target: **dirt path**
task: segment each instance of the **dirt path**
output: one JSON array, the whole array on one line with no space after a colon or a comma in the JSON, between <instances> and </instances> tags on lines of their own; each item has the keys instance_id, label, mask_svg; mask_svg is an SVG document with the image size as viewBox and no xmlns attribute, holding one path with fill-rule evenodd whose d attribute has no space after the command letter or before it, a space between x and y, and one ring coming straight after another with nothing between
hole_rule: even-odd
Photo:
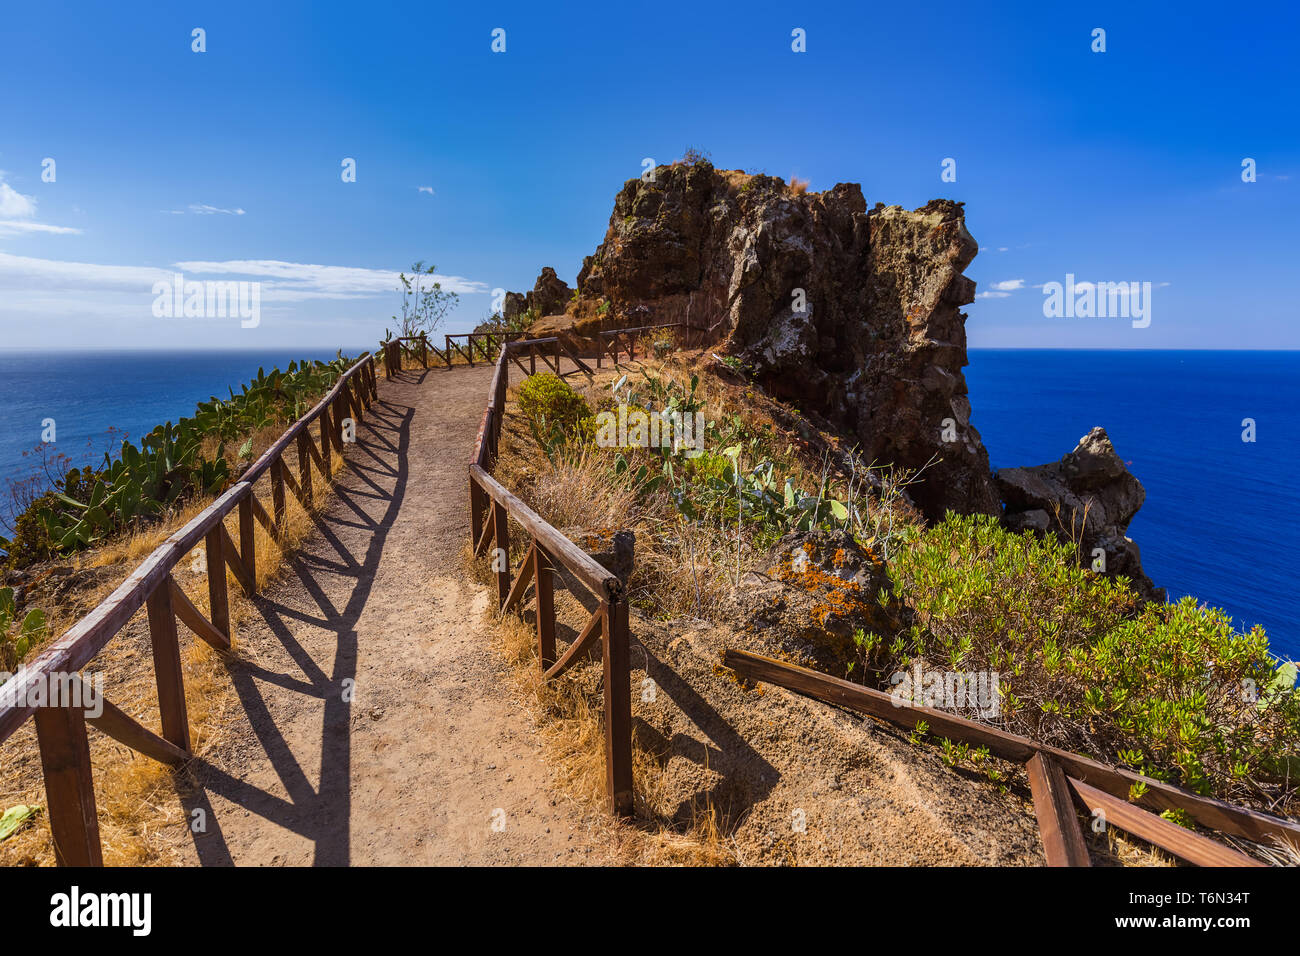
<instances>
[{"instance_id":1,"label":"dirt path","mask_svg":"<svg viewBox=\"0 0 1300 956\"><path fill-rule=\"evenodd\" d=\"M196 766L199 790L184 796L187 813L203 809L208 832L194 835L194 863L248 865L393 865L605 862L583 810L552 791L530 718L505 684L505 665L481 616L489 595L466 584L459 572L460 551L467 536L466 466L487 397L491 368L403 372L394 382L380 381L380 398L361 425L324 520L286 567L281 579L255 600L258 612L240 627L241 660L232 667L233 682L248 720L244 731Z\"/></svg>"}]
</instances>

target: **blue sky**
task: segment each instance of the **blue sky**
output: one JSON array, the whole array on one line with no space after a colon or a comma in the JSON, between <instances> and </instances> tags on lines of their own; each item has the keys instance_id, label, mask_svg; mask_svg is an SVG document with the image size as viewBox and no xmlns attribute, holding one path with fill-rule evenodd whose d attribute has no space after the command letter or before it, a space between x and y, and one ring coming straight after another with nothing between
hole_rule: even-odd
<instances>
[{"instance_id":1,"label":"blue sky","mask_svg":"<svg viewBox=\"0 0 1300 956\"><path fill-rule=\"evenodd\" d=\"M615 193L648 156L667 163L691 146L708 150L716 166L810 179L813 190L859 181L868 201L916 207L937 196L962 200L981 251L969 270L982 296L966 310L972 347L1300 348L1295 287L1300 180L1295 43L1300 17L1290 6L1085 4L718 5L297 3L10 4L0 22L0 79L6 92L0 126L0 345L11 347L360 347L377 340L396 308L395 271L421 258L464 293L449 331L464 331L489 311L492 288L528 289L543 264L569 281L603 236ZM152 282L179 269L189 278L261 281L261 323L243 329L237 319L154 317ZM1138 330L1125 318L1044 318L1042 283L1076 280L1151 282L1151 324ZM791 52L791 29L807 31L807 53ZM341 182L343 158L357 160L357 182ZM941 182L941 161L956 159L957 182ZM492 29L506 29L506 53L491 52ZM1241 182L1244 157L1257 161L1257 182ZM206 53L191 52L193 28L206 30ZM1096 27L1106 29L1106 53L1091 52ZM41 181L44 158L55 159L56 181Z\"/></svg>"}]
</instances>

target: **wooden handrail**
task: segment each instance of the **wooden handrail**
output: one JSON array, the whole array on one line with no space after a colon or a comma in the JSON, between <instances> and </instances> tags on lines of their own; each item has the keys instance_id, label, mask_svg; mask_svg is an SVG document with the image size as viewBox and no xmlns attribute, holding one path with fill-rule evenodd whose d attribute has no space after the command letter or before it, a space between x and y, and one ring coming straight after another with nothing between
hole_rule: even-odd
<instances>
[{"instance_id":1,"label":"wooden handrail","mask_svg":"<svg viewBox=\"0 0 1300 956\"><path fill-rule=\"evenodd\" d=\"M992 755L1023 764L1042 757L1059 766L1070 779L1125 801L1134 783L1146 788L1138 801L1157 811L1181 809L1203 826L1262 843L1275 836L1293 843L1300 840L1300 823L1206 797L1125 769L1109 766L1104 763L938 709L913 703L902 705L890 694L785 662L740 650L724 649L721 663L747 679L770 683L910 729L924 721L932 735L987 748Z\"/></svg>"},{"instance_id":2,"label":"wooden handrail","mask_svg":"<svg viewBox=\"0 0 1300 956\"><path fill-rule=\"evenodd\" d=\"M56 859L59 864L102 864L84 713L67 702L32 703L39 688L78 672L90 662L142 606L147 605L163 734L159 737L118 714L88 722L151 757L173 760L178 753L189 754L190 744L176 626L178 618L201 638L219 649L230 645L226 568L230 567L247 593L254 589L254 515L282 542L283 484L288 480L305 508L311 505L312 461L328 480L327 457L317 454L307 427L319 419L321 444L327 456L331 443L342 451L341 422L359 413L377 397L373 355L364 353L311 410L294 422L230 488L152 551L112 593L0 687L0 744L7 740L30 717L35 717ZM206 545L211 620L202 617L172 578L172 571L200 541ZM254 495L254 483L270 468L277 516L271 520ZM296 445L301 481L293 482L283 462L283 454ZM237 549L223 523L238 508L240 545Z\"/></svg>"},{"instance_id":3,"label":"wooden handrail","mask_svg":"<svg viewBox=\"0 0 1300 956\"><path fill-rule=\"evenodd\" d=\"M471 543L476 557L496 546L495 570L498 605L502 612L522 603L530 578L536 606L538 661L544 679L553 679L574 663L600 636L603 660L606 780L610 809L617 814L631 814L633 807L631 711L628 610L622 581L505 488L489 473L497 454L509 383L509 363L526 349L530 358L529 367L519 366L526 376L536 370L537 348L550 346L551 356L541 355L561 375L561 353L565 351L557 336L502 342L469 468ZM552 574L562 569L597 599L599 609L557 662ZM511 519L531 538L524 562L512 584L509 562Z\"/></svg>"}]
</instances>

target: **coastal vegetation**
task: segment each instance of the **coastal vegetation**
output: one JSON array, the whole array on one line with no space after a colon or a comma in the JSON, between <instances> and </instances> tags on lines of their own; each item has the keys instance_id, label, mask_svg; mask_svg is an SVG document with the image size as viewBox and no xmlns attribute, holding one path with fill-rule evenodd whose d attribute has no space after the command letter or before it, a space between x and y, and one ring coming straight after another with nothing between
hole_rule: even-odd
<instances>
[{"instance_id":1,"label":"coastal vegetation","mask_svg":"<svg viewBox=\"0 0 1300 956\"><path fill-rule=\"evenodd\" d=\"M9 538L0 537L4 571L16 572L101 547L167 522L196 502L222 493L252 461L262 432L279 431L306 412L353 362L340 354L332 361L292 360L284 370L259 368L257 376L223 399L214 396L198 405L193 415L156 426L136 445L124 440L116 455L105 452L101 462L73 468L71 460L62 456L41 459L54 462L53 470L40 475L47 481L44 489L32 480L10 482L10 496L17 510ZM25 612L18 635L3 641L5 663L16 666L44 635L42 614L37 625L33 609Z\"/></svg>"},{"instance_id":2,"label":"coastal vegetation","mask_svg":"<svg viewBox=\"0 0 1300 956\"><path fill-rule=\"evenodd\" d=\"M756 574L775 565L782 585L815 593L820 601L886 605L891 613L866 617L893 627L859 628L847 644L824 635L845 677L888 690L890 676L916 667L1000 673L996 712L977 719L1206 794L1285 812L1295 803L1300 700L1294 691L1295 666L1273 658L1263 629L1238 632L1223 612L1186 597L1174 604L1143 601L1124 576L1096 574L1077 543L1005 527L995 516L949 513L928 521L908 498L917 472L866 463L841 440L746 383L736 384L734 370L667 347L638 371L603 373L579 389L548 373L529 378L515 391L519 428L496 472L557 528L628 528L636 533L636 559L629 587L634 606L654 621L701 617L745 635L744 596ZM704 419L703 450L656 444L601 447L590 424L595 414L619 407L700 413ZM848 535L872 563L888 564L881 588L830 587L818 568L792 571L781 544L795 534ZM947 761L988 769L984 755L936 739ZM833 605L818 610L824 620L844 610Z\"/></svg>"}]
</instances>

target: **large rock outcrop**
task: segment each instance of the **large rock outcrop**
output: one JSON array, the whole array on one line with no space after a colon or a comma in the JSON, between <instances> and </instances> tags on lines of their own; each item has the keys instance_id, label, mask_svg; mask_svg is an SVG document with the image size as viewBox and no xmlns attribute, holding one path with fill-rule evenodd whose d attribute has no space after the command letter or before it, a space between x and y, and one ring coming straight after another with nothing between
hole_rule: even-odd
<instances>
[{"instance_id":1,"label":"large rock outcrop","mask_svg":"<svg viewBox=\"0 0 1300 956\"><path fill-rule=\"evenodd\" d=\"M923 481L909 489L926 516L939 519L945 511L996 513L998 509L985 449L972 426L963 367L967 364L963 304L973 301L975 284L961 274L977 252L959 203L938 199L913 212L880 204L869 210L857 184L840 184L822 193L804 193L773 177L715 170L708 162L657 167L654 181L630 180L618 194L604 242L584 263L577 280L582 300L607 302L602 323L608 328L684 321L718 349L742 359L767 392L818 413L855 438L865 459L916 469L929 464Z\"/></svg>"},{"instance_id":2,"label":"large rock outcrop","mask_svg":"<svg viewBox=\"0 0 1300 956\"><path fill-rule=\"evenodd\" d=\"M1081 558L1092 565L1095 557L1103 557L1105 574L1125 576L1131 579L1134 590L1146 600L1165 601L1165 590L1156 588L1141 567L1139 546L1125 535L1128 525L1145 500L1145 489L1128 470L1103 428L1094 428L1082 438L1075 449L1057 462L1037 466L1000 469L995 476L997 488L1006 506L1004 521L1013 529L1056 534L1061 540L1078 542Z\"/></svg>"},{"instance_id":3,"label":"large rock outcrop","mask_svg":"<svg viewBox=\"0 0 1300 956\"><path fill-rule=\"evenodd\" d=\"M572 289L559 277L553 267L543 267L532 291L525 293L509 292L505 295L502 316L508 322L527 311L532 310L537 317L548 316L563 313L572 297Z\"/></svg>"}]
</instances>

